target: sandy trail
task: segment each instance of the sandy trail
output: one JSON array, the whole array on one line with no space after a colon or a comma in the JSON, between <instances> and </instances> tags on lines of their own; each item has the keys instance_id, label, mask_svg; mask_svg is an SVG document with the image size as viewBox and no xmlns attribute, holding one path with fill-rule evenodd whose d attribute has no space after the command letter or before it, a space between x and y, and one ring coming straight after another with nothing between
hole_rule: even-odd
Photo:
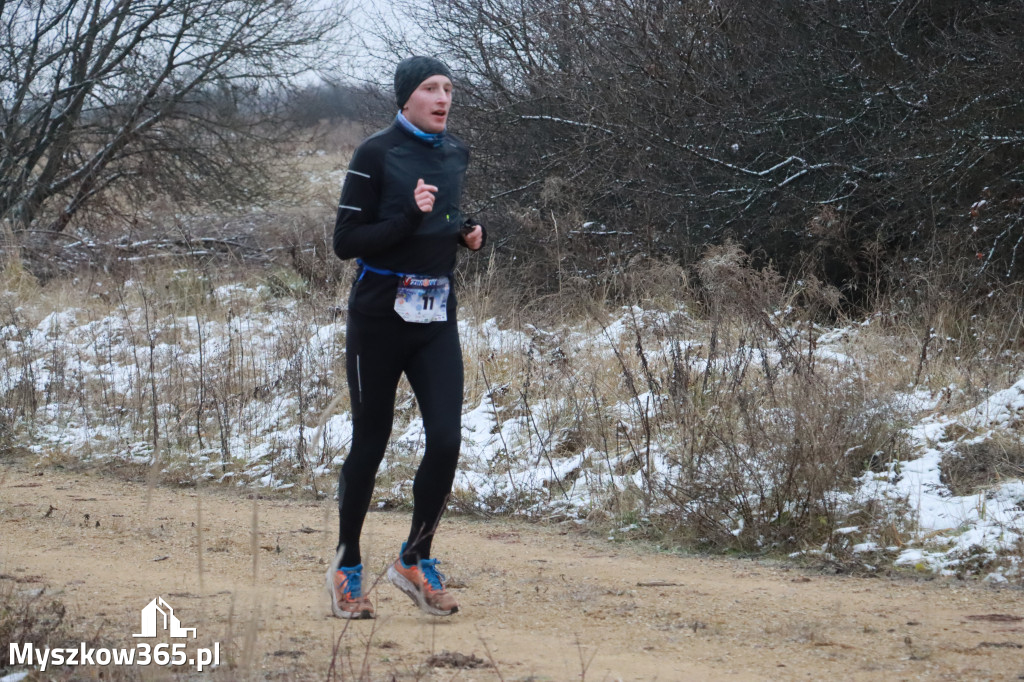
<instances>
[{"instance_id":1,"label":"sandy trail","mask_svg":"<svg viewBox=\"0 0 1024 682\"><path fill-rule=\"evenodd\" d=\"M745 560L671 556L590 539L571 529L448 517L434 546L462 604L462 612L444 620L419 613L405 596L383 581L371 592L380 618L347 624L329 616L322 578L336 538L334 503L247 498L225 490L156 488L96 474L35 469L16 462L0 473L0 573L20 590L45 585L65 603L82 638L101 636L120 646L135 646L142 608L157 595L167 600L184 626L197 627L199 647L220 641L226 663L213 674L224 679L327 679L334 643L341 641L334 679L529 680L1024 679L1024 592L1014 588L996 589L975 583L832 577ZM407 514L374 512L367 518L363 563L379 575L407 532ZM430 657L461 667L431 667ZM497 667L469 667L475 659ZM161 676L150 667L145 676Z\"/></svg>"}]
</instances>

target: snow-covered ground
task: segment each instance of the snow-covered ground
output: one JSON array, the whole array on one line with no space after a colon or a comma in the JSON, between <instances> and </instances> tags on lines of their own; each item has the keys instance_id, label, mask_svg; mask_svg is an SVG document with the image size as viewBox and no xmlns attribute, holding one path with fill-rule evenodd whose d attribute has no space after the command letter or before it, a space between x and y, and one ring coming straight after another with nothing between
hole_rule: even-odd
<instances>
[{"instance_id":1,"label":"snow-covered ground","mask_svg":"<svg viewBox=\"0 0 1024 682\"><path fill-rule=\"evenodd\" d=\"M344 394L344 319L321 320L297 301L270 297L265 290L229 284L212 292L222 315L163 313L124 305L101 314L88 307L53 310L33 324L31 311L15 311L0 329L0 397L20 441L45 460L56 455L94 460L114 458L140 463L153 462L155 441L161 467L171 477L281 488L301 485L328 494L353 432ZM615 420L612 433L636 434L644 420L659 415L663 424L642 448L574 442L570 421L578 408L558 386L565 365L581 357L613 376L626 372L623 357L635 347L637 330L643 330L646 361L661 365L700 344L677 332L666 341L665 328L685 329L686 311L661 312L629 307L602 324L555 330L501 328L495 320L459 322L467 359L467 399L463 420L463 451L453 504L578 522L606 505L609 497L630 490L646 490L678 473L669 453L677 442L665 417L666 396L644 384L604 404L601 411ZM998 581L1018 576L1024 529L1024 481L1007 479L969 496L955 496L941 478L940 461L954 449L1002 435L1020 440L1024 413L1024 377L966 411L946 414L937 395L910 389L889 401L901 410L892 417L905 422L910 455L860 476L853 491L836 492L836 503L852 511L872 500L888 501L904 532L899 545L885 544L877 529L849 525L835 533L858 538L851 551L869 565L883 551L899 565L949 572L981 557L1009 556L989 578ZM415 458L423 446L423 429L410 394L401 392L398 399L396 428L382 472L378 499L408 501ZM805 329L818 365L863 372L851 356L859 329ZM696 375L709 368L707 358L696 351L685 360ZM778 367L783 355L770 347L757 361ZM665 500L653 499L647 511L665 512ZM743 521L724 519L738 534Z\"/></svg>"},{"instance_id":2,"label":"snow-covered ground","mask_svg":"<svg viewBox=\"0 0 1024 682\"><path fill-rule=\"evenodd\" d=\"M900 549L896 564L934 569L946 574L954 574L964 561L991 558L1001 551L1015 553L1019 560L1024 540L1024 481L1017 479L1006 480L970 496L955 496L941 479L940 462L955 449L968 445L985 443L1001 432L1020 442L1020 428L1024 423L1024 378L1011 386L995 393L975 407L958 414L936 414L937 402L923 396L920 406L924 415L908 430L915 458L902 462L891 463L884 475L865 474L860 480L859 494L870 497L906 500L916 519L916 545ZM1005 571L1000 570L987 575L992 582L1006 581ZM1009 574L1019 576L1019 566ZM959 437L953 435L961 432L967 435Z\"/></svg>"}]
</instances>

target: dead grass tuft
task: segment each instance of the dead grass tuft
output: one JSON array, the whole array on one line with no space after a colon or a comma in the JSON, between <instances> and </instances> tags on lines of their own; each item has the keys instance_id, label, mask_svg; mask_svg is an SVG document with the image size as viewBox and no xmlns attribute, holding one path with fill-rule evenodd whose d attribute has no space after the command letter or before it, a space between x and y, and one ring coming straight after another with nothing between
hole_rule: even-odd
<instances>
[{"instance_id":1,"label":"dead grass tuft","mask_svg":"<svg viewBox=\"0 0 1024 682\"><path fill-rule=\"evenodd\" d=\"M1014 434L1000 432L982 441L959 444L948 451L940 461L941 480L955 496L968 496L983 492L987 489L1010 480L1024 479L1024 440Z\"/></svg>"},{"instance_id":2,"label":"dead grass tuft","mask_svg":"<svg viewBox=\"0 0 1024 682\"><path fill-rule=\"evenodd\" d=\"M67 610L62 602L46 593L46 587L26 587L13 577L5 575L0 577L0 638L5 642L3 664L3 668L13 668L9 648L10 644L23 645L30 642L38 646L54 645L67 639L69 624L66 620Z\"/></svg>"},{"instance_id":3,"label":"dead grass tuft","mask_svg":"<svg viewBox=\"0 0 1024 682\"><path fill-rule=\"evenodd\" d=\"M110 643L103 638L100 631L86 637L74 631L74 622L65 605L57 596L50 593L46 585L39 586L33 577L17 578L6 574L0 576L0 638L4 643L3 656L0 660L0 676L22 670L11 657L13 644L22 647L30 643L37 649L54 648L79 648L83 643L90 648L109 647ZM83 672L87 670L93 674L98 673L99 668L61 666L48 668L45 673L45 680L81 680ZM116 681L141 680L140 668L126 666L107 666L99 674L101 678Z\"/></svg>"}]
</instances>

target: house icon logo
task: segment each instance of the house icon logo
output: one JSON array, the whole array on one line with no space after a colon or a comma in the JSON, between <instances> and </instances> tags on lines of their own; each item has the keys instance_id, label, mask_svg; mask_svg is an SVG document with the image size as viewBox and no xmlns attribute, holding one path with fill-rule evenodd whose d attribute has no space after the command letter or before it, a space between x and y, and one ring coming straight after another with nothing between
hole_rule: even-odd
<instances>
[{"instance_id":1,"label":"house icon logo","mask_svg":"<svg viewBox=\"0 0 1024 682\"><path fill-rule=\"evenodd\" d=\"M133 634L133 637L142 638L157 637L158 628L167 631L171 638L186 638L190 632L192 637L196 638L196 628L183 628L178 618L174 616L172 608L162 597L157 596L141 611L141 633Z\"/></svg>"}]
</instances>

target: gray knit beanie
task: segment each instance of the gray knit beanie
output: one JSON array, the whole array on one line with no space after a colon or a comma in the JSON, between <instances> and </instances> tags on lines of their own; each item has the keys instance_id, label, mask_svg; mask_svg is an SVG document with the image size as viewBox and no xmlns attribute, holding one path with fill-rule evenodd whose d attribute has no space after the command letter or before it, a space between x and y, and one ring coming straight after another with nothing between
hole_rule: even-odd
<instances>
[{"instance_id":1,"label":"gray knit beanie","mask_svg":"<svg viewBox=\"0 0 1024 682\"><path fill-rule=\"evenodd\" d=\"M424 56L413 56L402 60L396 68L394 79L395 96L398 107L401 110L415 89L426 79L435 75L443 75L452 81L452 74L446 65L436 58Z\"/></svg>"}]
</instances>

